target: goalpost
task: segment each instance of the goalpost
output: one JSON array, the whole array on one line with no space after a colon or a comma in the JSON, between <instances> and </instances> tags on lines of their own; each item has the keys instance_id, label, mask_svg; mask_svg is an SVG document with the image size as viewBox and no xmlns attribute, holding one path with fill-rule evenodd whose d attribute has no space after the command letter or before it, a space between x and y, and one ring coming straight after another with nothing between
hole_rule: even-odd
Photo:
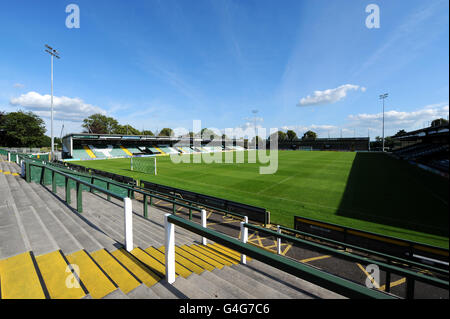
<instances>
[{"instance_id":1,"label":"goalpost","mask_svg":"<svg viewBox=\"0 0 450 319\"><path fill-rule=\"evenodd\" d=\"M157 175L157 170L156 157L136 157L132 156L134 157L130 157L130 169L133 171L141 172L146 173Z\"/></svg>"}]
</instances>

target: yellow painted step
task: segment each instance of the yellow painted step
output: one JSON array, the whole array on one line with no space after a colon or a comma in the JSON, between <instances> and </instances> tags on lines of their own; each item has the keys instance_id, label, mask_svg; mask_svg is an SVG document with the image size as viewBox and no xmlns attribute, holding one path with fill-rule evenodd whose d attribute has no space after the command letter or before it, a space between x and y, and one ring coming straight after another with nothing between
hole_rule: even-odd
<instances>
[{"instance_id":1,"label":"yellow painted step","mask_svg":"<svg viewBox=\"0 0 450 319\"><path fill-rule=\"evenodd\" d=\"M0 285L2 299L45 299L45 295L38 276L31 256L29 252L27 252L0 261Z\"/></svg>"},{"instance_id":2,"label":"yellow painted step","mask_svg":"<svg viewBox=\"0 0 450 319\"><path fill-rule=\"evenodd\" d=\"M38 256L36 258L37 263L50 296L53 299L79 299L86 295L80 285L77 277L73 275L69 268L60 251L55 251L50 253Z\"/></svg>"},{"instance_id":3,"label":"yellow painted step","mask_svg":"<svg viewBox=\"0 0 450 319\"><path fill-rule=\"evenodd\" d=\"M125 268L104 249L102 249L95 252L91 253L91 255L94 259L119 287L122 291L122 292L126 294L140 285L140 282L133 277Z\"/></svg>"},{"instance_id":4,"label":"yellow painted step","mask_svg":"<svg viewBox=\"0 0 450 319\"><path fill-rule=\"evenodd\" d=\"M215 246L215 244L208 244L208 246L207 247L219 253L219 255L222 255L234 261L239 262L240 262L240 255L236 255L218 246Z\"/></svg>"},{"instance_id":5,"label":"yellow painted step","mask_svg":"<svg viewBox=\"0 0 450 319\"><path fill-rule=\"evenodd\" d=\"M155 149L159 151L162 155L163 155L167 154L159 148L158 147L154 147Z\"/></svg>"},{"instance_id":6,"label":"yellow painted step","mask_svg":"<svg viewBox=\"0 0 450 319\"><path fill-rule=\"evenodd\" d=\"M120 146L120 147L127 155L132 156L134 155L127 149L121 145Z\"/></svg>"},{"instance_id":7,"label":"yellow painted step","mask_svg":"<svg viewBox=\"0 0 450 319\"><path fill-rule=\"evenodd\" d=\"M214 246L218 248L224 250L222 251L226 251L235 256L239 259L240 259L241 254L238 252L227 247L217 243L215 243L211 245ZM247 260L250 260L250 257L247 257Z\"/></svg>"},{"instance_id":8,"label":"yellow painted step","mask_svg":"<svg viewBox=\"0 0 450 319\"><path fill-rule=\"evenodd\" d=\"M235 260L231 259L216 251L206 246L200 245L192 245L199 249L202 249L216 256L217 257L213 257L220 261L222 264L222 261L226 261L227 262L226 265L230 265L229 266L236 263ZM218 259L219 258L221 259Z\"/></svg>"},{"instance_id":9,"label":"yellow painted step","mask_svg":"<svg viewBox=\"0 0 450 319\"><path fill-rule=\"evenodd\" d=\"M79 276L81 280L91 295L93 299L101 298L105 296L118 288L114 285L111 281L94 262L84 249L67 256L68 261L72 264L77 265L79 270Z\"/></svg>"},{"instance_id":10,"label":"yellow painted step","mask_svg":"<svg viewBox=\"0 0 450 319\"><path fill-rule=\"evenodd\" d=\"M218 257L217 255L213 254L206 250L200 248L195 245L193 245L188 247L190 250L191 251L197 255L198 254L200 254L200 256L206 256L217 263L221 264L222 265L231 266L232 263L229 262Z\"/></svg>"},{"instance_id":11,"label":"yellow painted step","mask_svg":"<svg viewBox=\"0 0 450 319\"><path fill-rule=\"evenodd\" d=\"M157 260L163 265L166 263L165 262L165 258L164 254L160 251L153 247L148 247L150 248L145 249L145 251ZM176 274L180 275L185 278L187 278L191 273L192 275L192 271L181 265L176 261L175 264L175 270ZM164 269L165 271L165 267L164 265Z\"/></svg>"},{"instance_id":12,"label":"yellow painted step","mask_svg":"<svg viewBox=\"0 0 450 319\"><path fill-rule=\"evenodd\" d=\"M186 258L181 255L176 251L175 252L175 258L176 262L182 265L188 269L192 271L197 274L201 274L205 269L196 264L190 260ZM165 255L165 246L161 246L161 247L157 249L160 251Z\"/></svg>"},{"instance_id":13,"label":"yellow painted step","mask_svg":"<svg viewBox=\"0 0 450 319\"><path fill-rule=\"evenodd\" d=\"M83 147L87 153L91 158L96 158L96 156L92 151L87 145L84 145Z\"/></svg>"},{"instance_id":14,"label":"yellow painted step","mask_svg":"<svg viewBox=\"0 0 450 319\"><path fill-rule=\"evenodd\" d=\"M125 250L121 248L114 251L112 255L118 260L129 270L142 282L147 286L150 287L160 281L161 277L156 274L149 269L132 255Z\"/></svg>"},{"instance_id":15,"label":"yellow painted step","mask_svg":"<svg viewBox=\"0 0 450 319\"><path fill-rule=\"evenodd\" d=\"M206 258L202 259L197 256L195 256L187 251L182 249L181 247L175 246L175 249L176 253L194 262L203 268L209 271L213 271L216 267L206 261ZM224 265L218 264L218 268L222 268L223 266Z\"/></svg>"},{"instance_id":16,"label":"yellow painted step","mask_svg":"<svg viewBox=\"0 0 450 319\"><path fill-rule=\"evenodd\" d=\"M152 256L140 248L138 247L132 250L131 253L134 256L141 262L151 270L157 274L161 277L165 277L165 266Z\"/></svg>"}]
</instances>

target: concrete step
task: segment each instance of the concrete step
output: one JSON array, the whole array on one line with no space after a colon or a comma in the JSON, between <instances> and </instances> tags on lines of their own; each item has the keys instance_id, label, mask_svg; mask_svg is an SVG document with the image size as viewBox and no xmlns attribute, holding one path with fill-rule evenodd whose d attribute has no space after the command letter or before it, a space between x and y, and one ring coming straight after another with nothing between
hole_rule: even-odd
<instances>
[{"instance_id":1,"label":"concrete step","mask_svg":"<svg viewBox=\"0 0 450 319\"><path fill-rule=\"evenodd\" d=\"M116 289L116 290L103 297L102 299L130 299L130 297L123 293L120 289Z\"/></svg>"},{"instance_id":2,"label":"concrete step","mask_svg":"<svg viewBox=\"0 0 450 319\"><path fill-rule=\"evenodd\" d=\"M164 215L169 212L157 208L153 206L148 205L148 219L143 218L143 203L140 201L132 200L133 204L133 210L139 218L145 221L150 221L161 227L161 229L164 229ZM201 237L177 226L175 230L177 238L179 238L182 242L185 238L187 243L194 241L200 241ZM117 203L119 201L116 199L112 199L112 201Z\"/></svg>"},{"instance_id":3,"label":"concrete step","mask_svg":"<svg viewBox=\"0 0 450 319\"><path fill-rule=\"evenodd\" d=\"M270 287L237 270L233 267L225 267L222 269L216 269L212 271L212 273L230 283L236 286L259 299L290 299L292 298Z\"/></svg>"},{"instance_id":4,"label":"concrete step","mask_svg":"<svg viewBox=\"0 0 450 319\"><path fill-rule=\"evenodd\" d=\"M162 299L188 299L188 297L175 287L169 284L164 280L160 280L157 284L153 285L150 289L157 295Z\"/></svg>"},{"instance_id":5,"label":"concrete step","mask_svg":"<svg viewBox=\"0 0 450 319\"><path fill-rule=\"evenodd\" d=\"M240 267L239 271L244 271L255 278L259 278L267 281L269 286L273 287L274 282L276 282L279 287L279 291L294 298L316 298L339 299L343 298L342 296L306 281L261 262L256 260L252 260L246 264L248 265L236 265L236 269ZM279 286L280 282L283 286Z\"/></svg>"},{"instance_id":6,"label":"concrete step","mask_svg":"<svg viewBox=\"0 0 450 319\"><path fill-rule=\"evenodd\" d=\"M127 296L131 299L160 299L162 298L158 295L150 288L143 284L141 284L136 288L128 293Z\"/></svg>"},{"instance_id":7,"label":"concrete step","mask_svg":"<svg viewBox=\"0 0 450 319\"><path fill-rule=\"evenodd\" d=\"M179 290L190 299L211 299L211 295L202 290L198 288L198 283L192 281L188 279L186 279L181 276L177 278L173 284L174 287Z\"/></svg>"},{"instance_id":8,"label":"concrete step","mask_svg":"<svg viewBox=\"0 0 450 319\"><path fill-rule=\"evenodd\" d=\"M139 241L138 245L145 248L153 245L158 246L162 245L164 242L164 225L162 225L146 219L134 213L133 218L133 225L135 241ZM96 194L87 193L82 195L86 197L86 202L90 205L97 203L98 210L89 210L90 217L91 215L102 221L108 219L114 222L116 226L115 228L118 233L123 234L124 225L123 208L119 203L112 203L107 201ZM192 242L191 238L187 238L178 232L176 235L177 237L177 242ZM113 224L109 224L110 228L114 228ZM133 205L133 212L135 208Z\"/></svg>"},{"instance_id":9,"label":"concrete step","mask_svg":"<svg viewBox=\"0 0 450 319\"><path fill-rule=\"evenodd\" d=\"M1 241L0 250L0 259L11 257L25 252L29 250L24 241L22 234L21 227L18 222L16 215L12 207L4 205L0 207L0 243Z\"/></svg>"},{"instance_id":10,"label":"concrete step","mask_svg":"<svg viewBox=\"0 0 450 319\"><path fill-rule=\"evenodd\" d=\"M102 223L106 223L109 227L115 231L116 235L119 234L124 238L124 216L123 207L119 207L114 204L110 203L103 199L88 193L83 194L84 206L84 210L89 217L93 217ZM133 235L135 244L142 247L146 247L156 243L160 243L162 239L157 239L154 233L158 231L157 229L150 224L144 225L137 220L136 215L133 215ZM96 208L94 209L90 208L96 203Z\"/></svg>"},{"instance_id":11,"label":"concrete step","mask_svg":"<svg viewBox=\"0 0 450 319\"><path fill-rule=\"evenodd\" d=\"M21 183L23 179L11 176L10 185L14 185L18 188L10 194L15 203L12 207L15 214L19 222L21 223L26 234L25 242L28 241L30 245L30 249L34 252L35 255L41 255L58 249L57 245L45 224L39 216L39 212L44 204L36 201L31 192ZM16 203L20 204L18 207Z\"/></svg>"},{"instance_id":12,"label":"concrete step","mask_svg":"<svg viewBox=\"0 0 450 319\"><path fill-rule=\"evenodd\" d=\"M222 290L226 291L240 299L254 299L257 298L253 295L247 292L230 282L218 276L213 272L203 272L200 276L213 283Z\"/></svg>"},{"instance_id":13,"label":"concrete step","mask_svg":"<svg viewBox=\"0 0 450 319\"><path fill-rule=\"evenodd\" d=\"M83 248L81 244L72 234L67 228L57 217L51 208L47 206L45 202L38 196L35 189L33 189L32 184L25 183L23 186L24 189L28 189L30 198L33 198L34 208L39 218L46 227L53 239L56 244L65 254L69 254L82 249Z\"/></svg>"},{"instance_id":14,"label":"concrete step","mask_svg":"<svg viewBox=\"0 0 450 319\"><path fill-rule=\"evenodd\" d=\"M93 233L96 232L100 233L100 230L94 228L83 220L74 215L79 213L77 213L64 206L62 208L60 205L55 199L53 195L51 194L39 184L31 184L37 194L47 205L55 216L81 245L83 249L86 249L89 253L106 247L109 245L102 244L94 237ZM114 248L113 244L111 247Z\"/></svg>"}]
</instances>

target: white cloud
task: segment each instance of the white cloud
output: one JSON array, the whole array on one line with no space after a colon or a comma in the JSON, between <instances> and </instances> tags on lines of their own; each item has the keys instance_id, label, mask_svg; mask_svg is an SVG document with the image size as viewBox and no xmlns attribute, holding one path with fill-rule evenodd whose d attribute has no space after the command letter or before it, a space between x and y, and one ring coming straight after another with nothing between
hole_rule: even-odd
<instances>
[{"instance_id":1,"label":"white cloud","mask_svg":"<svg viewBox=\"0 0 450 319\"><path fill-rule=\"evenodd\" d=\"M106 111L96 106L85 103L81 98L72 98L63 96L61 97L53 96L54 119L58 120L73 121L80 121L92 114L97 113L106 114ZM46 95L42 95L36 92L31 91L16 98L10 98L10 105L23 108L32 111L39 116L50 119L51 115L50 103L51 105L51 96L47 94Z\"/></svg>"},{"instance_id":2,"label":"white cloud","mask_svg":"<svg viewBox=\"0 0 450 319\"><path fill-rule=\"evenodd\" d=\"M347 91L360 89L360 86L356 85L349 84L345 84L333 89L329 89L322 91L316 91L311 95L306 96L308 97L301 98L299 103L296 105L302 107L306 106L326 104L338 102L347 96ZM367 90L363 86L360 91L364 92Z\"/></svg>"},{"instance_id":3,"label":"white cloud","mask_svg":"<svg viewBox=\"0 0 450 319\"><path fill-rule=\"evenodd\" d=\"M428 122L438 118L447 118L449 113L449 107L448 102L436 104L428 105L416 110L410 112L398 111L395 110L385 111L384 118L385 124L385 128L390 129L397 129L413 130L421 128ZM349 115L348 118L352 127L379 128L382 126L383 112L370 114L365 114Z\"/></svg>"}]
</instances>

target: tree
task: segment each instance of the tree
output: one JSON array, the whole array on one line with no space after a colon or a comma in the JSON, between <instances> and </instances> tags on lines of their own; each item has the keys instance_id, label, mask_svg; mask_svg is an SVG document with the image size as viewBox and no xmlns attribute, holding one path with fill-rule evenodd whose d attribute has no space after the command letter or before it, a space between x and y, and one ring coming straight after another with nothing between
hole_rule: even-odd
<instances>
[{"instance_id":1,"label":"tree","mask_svg":"<svg viewBox=\"0 0 450 319\"><path fill-rule=\"evenodd\" d=\"M287 138L288 140L292 141L297 139L297 133L296 135L295 131L291 130L289 130L286 132Z\"/></svg>"},{"instance_id":2,"label":"tree","mask_svg":"<svg viewBox=\"0 0 450 319\"><path fill-rule=\"evenodd\" d=\"M150 130L144 130L140 133L143 135L154 136L154 133Z\"/></svg>"},{"instance_id":3,"label":"tree","mask_svg":"<svg viewBox=\"0 0 450 319\"><path fill-rule=\"evenodd\" d=\"M402 129L398 131L393 137L399 137L407 134L408 133L404 130Z\"/></svg>"},{"instance_id":4,"label":"tree","mask_svg":"<svg viewBox=\"0 0 450 319\"><path fill-rule=\"evenodd\" d=\"M200 133L202 138L206 139L210 139L211 140L219 138L220 136L216 134L213 130L207 128L203 128Z\"/></svg>"},{"instance_id":5,"label":"tree","mask_svg":"<svg viewBox=\"0 0 450 319\"><path fill-rule=\"evenodd\" d=\"M164 128L159 132L158 136L174 136L174 133L172 129L168 128Z\"/></svg>"},{"instance_id":6,"label":"tree","mask_svg":"<svg viewBox=\"0 0 450 319\"><path fill-rule=\"evenodd\" d=\"M449 123L449 121L443 118L438 118L440 119L436 119L431 122L431 127L434 127L444 125L448 125Z\"/></svg>"},{"instance_id":7,"label":"tree","mask_svg":"<svg viewBox=\"0 0 450 319\"><path fill-rule=\"evenodd\" d=\"M126 135L124 134L131 135L140 135L141 132L130 125L121 125L119 124L115 126L114 127L111 133L115 134L119 134Z\"/></svg>"},{"instance_id":8,"label":"tree","mask_svg":"<svg viewBox=\"0 0 450 319\"><path fill-rule=\"evenodd\" d=\"M45 145L45 132L46 130L44 122L39 116L31 112L24 112L20 110L17 112L1 113L0 118L0 137L0 144L9 147L40 147Z\"/></svg>"},{"instance_id":9,"label":"tree","mask_svg":"<svg viewBox=\"0 0 450 319\"><path fill-rule=\"evenodd\" d=\"M308 132L305 132L302 138L302 140L315 140L317 138L317 134L314 132L310 130L306 131Z\"/></svg>"},{"instance_id":10,"label":"tree","mask_svg":"<svg viewBox=\"0 0 450 319\"><path fill-rule=\"evenodd\" d=\"M108 117L99 113L92 115L85 119L83 121L82 127L85 128L85 133L104 134L111 134L114 130L119 124L117 120L111 117Z\"/></svg>"},{"instance_id":11,"label":"tree","mask_svg":"<svg viewBox=\"0 0 450 319\"><path fill-rule=\"evenodd\" d=\"M281 131L278 131L274 133L269 136L269 140L279 139L278 140L278 142L282 142L285 141L287 136L286 133L285 133Z\"/></svg>"}]
</instances>

